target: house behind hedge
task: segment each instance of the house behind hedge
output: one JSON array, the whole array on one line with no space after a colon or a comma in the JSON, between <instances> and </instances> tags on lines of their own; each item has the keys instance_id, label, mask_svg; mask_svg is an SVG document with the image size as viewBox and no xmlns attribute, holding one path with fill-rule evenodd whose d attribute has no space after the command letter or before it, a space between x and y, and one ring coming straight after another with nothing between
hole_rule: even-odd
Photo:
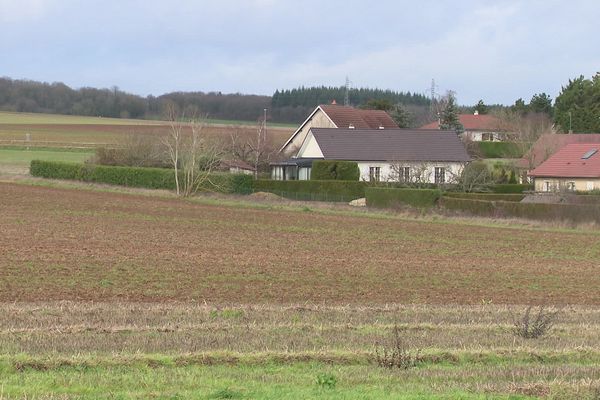
<instances>
[{"instance_id":1,"label":"house behind hedge","mask_svg":"<svg viewBox=\"0 0 600 400\"><path fill-rule=\"evenodd\" d=\"M388 128L379 129L335 128L310 128L295 156L282 162L272 164L272 179L281 180L308 180L311 176L312 163L316 160L331 160L352 161L358 164L360 175L359 180L368 181L385 181L441 184L449 182L458 176L470 158L462 142L455 132L450 130L431 130Z\"/></svg>"},{"instance_id":2,"label":"house behind hedge","mask_svg":"<svg viewBox=\"0 0 600 400\"><path fill-rule=\"evenodd\" d=\"M600 141L596 143L576 143L568 144L561 149L536 168L529 172L528 175L533 178L536 191L541 192L570 191L591 191L600 189Z\"/></svg>"}]
</instances>

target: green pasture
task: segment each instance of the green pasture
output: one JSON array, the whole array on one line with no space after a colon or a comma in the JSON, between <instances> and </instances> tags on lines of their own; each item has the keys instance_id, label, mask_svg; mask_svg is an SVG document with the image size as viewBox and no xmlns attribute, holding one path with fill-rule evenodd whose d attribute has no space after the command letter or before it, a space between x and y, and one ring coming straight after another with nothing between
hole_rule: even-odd
<instances>
[{"instance_id":1,"label":"green pasture","mask_svg":"<svg viewBox=\"0 0 600 400\"><path fill-rule=\"evenodd\" d=\"M29 150L25 148L20 147L18 148L0 148L0 170L4 167L28 167L33 159L48 161L79 162L84 162L94 154L93 151L85 150L56 149L50 148L30 148Z\"/></svg>"}]
</instances>

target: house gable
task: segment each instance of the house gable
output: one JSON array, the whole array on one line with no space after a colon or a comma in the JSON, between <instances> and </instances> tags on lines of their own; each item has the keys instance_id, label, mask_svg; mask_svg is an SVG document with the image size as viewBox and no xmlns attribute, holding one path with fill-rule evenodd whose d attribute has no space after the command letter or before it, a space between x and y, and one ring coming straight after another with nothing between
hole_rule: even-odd
<instances>
[{"instance_id":1,"label":"house gable","mask_svg":"<svg viewBox=\"0 0 600 400\"><path fill-rule=\"evenodd\" d=\"M291 154L296 149L300 148L308 135L309 130L313 127L336 128L338 127L324 111L319 105L291 136L281 148L279 152Z\"/></svg>"},{"instance_id":2,"label":"house gable","mask_svg":"<svg viewBox=\"0 0 600 400\"><path fill-rule=\"evenodd\" d=\"M321 150L317 141L310 130L300 149L297 155L297 158L323 158L323 154Z\"/></svg>"}]
</instances>

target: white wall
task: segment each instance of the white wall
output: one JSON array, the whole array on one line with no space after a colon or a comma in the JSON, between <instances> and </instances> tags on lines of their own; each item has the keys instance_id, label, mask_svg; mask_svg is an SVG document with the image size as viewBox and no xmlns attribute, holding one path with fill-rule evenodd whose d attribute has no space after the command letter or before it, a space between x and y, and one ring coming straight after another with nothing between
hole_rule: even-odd
<instances>
[{"instance_id":1,"label":"white wall","mask_svg":"<svg viewBox=\"0 0 600 400\"><path fill-rule=\"evenodd\" d=\"M358 162L360 173L360 180L369 181L370 177L370 167L380 167L380 181L393 181L397 179L397 173L393 170L392 166L401 166L410 168L411 182L413 176L418 173L424 177L425 182L431 183L435 183L435 167L443 167L446 169L445 176L445 183L451 183L460 175L465 164L454 162L430 162L426 163L404 162Z\"/></svg>"},{"instance_id":2,"label":"white wall","mask_svg":"<svg viewBox=\"0 0 600 400\"><path fill-rule=\"evenodd\" d=\"M305 123L297 133L293 140L292 140L282 149L282 153L283 153L290 157L295 156L293 153L298 150L304 141L307 135L312 127L321 128L336 128L336 127L325 113L319 108L311 118L305 122Z\"/></svg>"},{"instance_id":3,"label":"white wall","mask_svg":"<svg viewBox=\"0 0 600 400\"><path fill-rule=\"evenodd\" d=\"M298 158L323 158L323 154L319 146L312 133L313 132L309 132L306 141L304 142L297 155Z\"/></svg>"}]
</instances>

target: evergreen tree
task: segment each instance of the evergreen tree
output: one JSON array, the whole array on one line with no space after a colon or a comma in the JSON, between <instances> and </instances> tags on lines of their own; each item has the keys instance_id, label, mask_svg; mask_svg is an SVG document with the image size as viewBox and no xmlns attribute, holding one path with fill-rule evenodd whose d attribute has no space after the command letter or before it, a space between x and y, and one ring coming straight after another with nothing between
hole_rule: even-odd
<instances>
[{"instance_id":1,"label":"evergreen tree","mask_svg":"<svg viewBox=\"0 0 600 400\"><path fill-rule=\"evenodd\" d=\"M569 80L568 85L563 87L561 92L555 102L555 109L554 118L555 122L563 132L568 132L571 128L574 132L583 133L587 133L600 132L600 72L591 79L586 79L582 76L574 80Z\"/></svg>"},{"instance_id":2,"label":"evergreen tree","mask_svg":"<svg viewBox=\"0 0 600 400\"><path fill-rule=\"evenodd\" d=\"M449 93L446 105L442 111L440 118L440 129L455 130L458 135L465 131L463 126L460 122L458 116L458 107L456 106L455 99L453 93Z\"/></svg>"},{"instance_id":3,"label":"evergreen tree","mask_svg":"<svg viewBox=\"0 0 600 400\"><path fill-rule=\"evenodd\" d=\"M484 104L483 100L479 100L479 101L475 107L475 111L477 111L479 115L487 114L489 110L488 108L489 107Z\"/></svg>"},{"instance_id":4,"label":"evergreen tree","mask_svg":"<svg viewBox=\"0 0 600 400\"><path fill-rule=\"evenodd\" d=\"M396 123L400 128L407 128L411 127L412 121L412 117L411 113L406 110L401 104L396 104L391 111L389 111L390 116Z\"/></svg>"},{"instance_id":5,"label":"evergreen tree","mask_svg":"<svg viewBox=\"0 0 600 400\"><path fill-rule=\"evenodd\" d=\"M512 111L520 115L525 115L528 111L528 106L524 101L522 98L520 98L516 100L514 105L512 106L511 107Z\"/></svg>"},{"instance_id":6,"label":"evergreen tree","mask_svg":"<svg viewBox=\"0 0 600 400\"><path fill-rule=\"evenodd\" d=\"M551 97L545 93L541 93L539 94L535 94L532 98L529 105L529 111L537 113L544 113L551 116L553 112L552 101Z\"/></svg>"}]
</instances>

